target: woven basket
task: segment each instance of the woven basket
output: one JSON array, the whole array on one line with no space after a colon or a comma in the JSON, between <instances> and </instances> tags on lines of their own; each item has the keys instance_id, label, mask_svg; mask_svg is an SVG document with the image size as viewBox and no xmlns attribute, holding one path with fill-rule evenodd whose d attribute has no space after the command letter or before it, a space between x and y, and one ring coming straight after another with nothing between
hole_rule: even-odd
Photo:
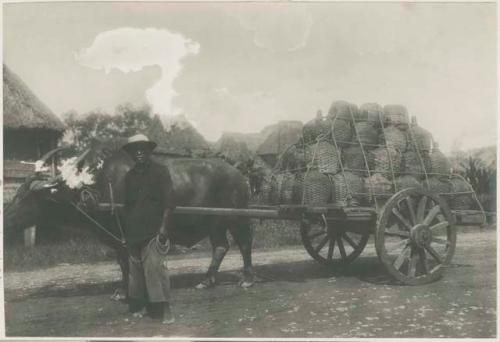
<instances>
[{"instance_id":1,"label":"woven basket","mask_svg":"<svg viewBox=\"0 0 500 342\"><path fill-rule=\"evenodd\" d=\"M398 127L400 129L404 130L408 129L409 125L409 118L407 110L404 106L400 105L385 105L384 108L384 116L386 124L389 125Z\"/></svg>"},{"instance_id":2,"label":"woven basket","mask_svg":"<svg viewBox=\"0 0 500 342\"><path fill-rule=\"evenodd\" d=\"M341 147L350 146L349 141L350 143L353 135L353 131L352 126L350 121L340 118L335 118L331 120L331 130L332 134L331 136L332 140L335 139L337 146Z\"/></svg>"},{"instance_id":3,"label":"woven basket","mask_svg":"<svg viewBox=\"0 0 500 342\"><path fill-rule=\"evenodd\" d=\"M436 142L433 147L431 154L430 152L431 171L432 173L439 174L446 176L450 175L451 171L451 164L447 157L440 151L438 146Z\"/></svg>"},{"instance_id":4,"label":"woven basket","mask_svg":"<svg viewBox=\"0 0 500 342\"><path fill-rule=\"evenodd\" d=\"M318 117L306 123L303 127L303 133L304 143L308 144L316 142L317 138L320 136L327 136L330 132L330 120L324 120L320 117Z\"/></svg>"},{"instance_id":5,"label":"woven basket","mask_svg":"<svg viewBox=\"0 0 500 342\"><path fill-rule=\"evenodd\" d=\"M344 206L351 205L355 205L359 204L362 200L365 192L364 189L363 179L357 175L350 172L345 172L343 173L339 173L333 176L333 198L334 198L333 202L339 205Z\"/></svg>"},{"instance_id":6,"label":"woven basket","mask_svg":"<svg viewBox=\"0 0 500 342\"><path fill-rule=\"evenodd\" d=\"M371 158L373 159L374 169L376 173L380 173L389 179L392 179L392 171L395 177L400 173L401 158L401 154L396 150L392 148L388 148L380 147L370 152L371 154ZM391 166L391 161L392 163L392 169Z\"/></svg>"},{"instance_id":7,"label":"woven basket","mask_svg":"<svg viewBox=\"0 0 500 342\"><path fill-rule=\"evenodd\" d=\"M407 135L401 130L394 126L390 126L385 128L384 128L383 132L379 135L379 144L383 144L386 143L387 147L391 147L401 152L406 151L407 145Z\"/></svg>"},{"instance_id":8,"label":"woven basket","mask_svg":"<svg viewBox=\"0 0 500 342\"><path fill-rule=\"evenodd\" d=\"M319 171L323 173L335 174L340 171L339 151L331 144L325 141L320 141L317 145L316 149L317 163Z\"/></svg>"},{"instance_id":9,"label":"woven basket","mask_svg":"<svg viewBox=\"0 0 500 342\"><path fill-rule=\"evenodd\" d=\"M450 205L451 209L458 210L465 210L472 209L474 201L472 195L473 194L458 194L452 196L450 200ZM464 180L458 177L454 177L450 180L451 188L451 192L467 192L471 191L470 185Z\"/></svg>"},{"instance_id":10,"label":"woven basket","mask_svg":"<svg viewBox=\"0 0 500 342\"><path fill-rule=\"evenodd\" d=\"M365 161L363 156L363 152L360 146L352 146L343 149L342 153L342 157L344 168L348 171L352 173L360 176L364 176L368 175ZM373 170L373 158L369 152L365 151L369 168Z\"/></svg>"},{"instance_id":11,"label":"woven basket","mask_svg":"<svg viewBox=\"0 0 500 342\"><path fill-rule=\"evenodd\" d=\"M365 150L370 149L376 148L378 146L373 146L378 143L378 138L379 134L378 129L375 128L374 125L368 122L359 122L355 124L355 128L354 132L357 132L359 138L359 142L364 145ZM357 143L358 141L357 137L353 136L352 141Z\"/></svg>"},{"instance_id":12,"label":"woven basket","mask_svg":"<svg viewBox=\"0 0 500 342\"><path fill-rule=\"evenodd\" d=\"M308 205L321 204L325 204L330 200L331 196L331 183L329 177L321 173L318 170L312 169L305 174L303 185L303 194L302 203Z\"/></svg>"},{"instance_id":13,"label":"woven basket","mask_svg":"<svg viewBox=\"0 0 500 342\"><path fill-rule=\"evenodd\" d=\"M420 179L424 177L426 172L429 173L431 172L431 167L429 154L427 152L421 151L420 158L418 153L413 150L409 150L402 154L402 160L401 167L402 173L407 173L411 175L416 178Z\"/></svg>"},{"instance_id":14,"label":"woven basket","mask_svg":"<svg viewBox=\"0 0 500 342\"><path fill-rule=\"evenodd\" d=\"M336 117L337 118L346 120L350 122L352 121L351 113L355 120L359 117L359 112L358 107L354 104L349 103L345 101L334 101L331 106L328 113L328 118L332 119Z\"/></svg>"},{"instance_id":15,"label":"woven basket","mask_svg":"<svg viewBox=\"0 0 500 342\"><path fill-rule=\"evenodd\" d=\"M383 122L384 118L383 108L378 104L376 103L364 103L360 108L359 113L359 120L365 120L369 123L370 123L375 127L381 127L381 122Z\"/></svg>"},{"instance_id":16,"label":"woven basket","mask_svg":"<svg viewBox=\"0 0 500 342\"><path fill-rule=\"evenodd\" d=\"M375 198L384 198L388 198L388 196L380 196L383 195L392 194L392 183L384 176L377 173L364 179L364 186L366 190L368 203L373 203Z\"/></svg>"},{"instance_id":17,"label":"woven basket","mask_svg":"<svg viewBox=\"0 0 500 342\"><path fill-rule=\"evenodd\" d=\"M412 117L412 122L410 126L411 132L411 136L414 139L409 139L409 145L417 145L412 148L418 148L418 151L430 152L432 144L432 134L428 131L417 124L415 117Z\"/></svg>"},{"instance_id":18,"label":"woven basket","mask_svg":"<svg viewBox=\"0 0 500 342\"><path fill-rule=\"evenodd\" d=\"M402 175L404 176L397 177L395 181L395 186L397 191L398 191L409 188L422 188L422 185L416 177L412 175Z\"/></svg>"},{"instance_id":19,"label":"woven basket","mask_svg":"<svg viewBox=\"0 0 500 342\"><path fill-rule=\"evenodd\" d=\"M428 183L426 180L422 181L423 188L428 190L434 193L447 193L451 192L451 183L447 180L441 180L440 178L432 176L428 178Z\"/></svg>"}]
</instances>

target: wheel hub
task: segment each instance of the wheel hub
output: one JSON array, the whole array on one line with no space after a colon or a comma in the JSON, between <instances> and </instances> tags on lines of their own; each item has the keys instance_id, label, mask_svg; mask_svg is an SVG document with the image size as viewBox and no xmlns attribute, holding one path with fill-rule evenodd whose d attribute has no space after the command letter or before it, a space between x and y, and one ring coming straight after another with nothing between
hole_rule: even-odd
<instances>
[{"instance_id":1,"label":"wheel hub","mask_svg":"<svg viewBox=\"0 0 500 342\"><path fill-rule=\"evenodd\" d=\"M423 224L418 224L411 229L411 235L410 233L411 241L419 247L423 247L429 245L432 239L432 233L428 226Z\"/></svg>"}]
</instances>

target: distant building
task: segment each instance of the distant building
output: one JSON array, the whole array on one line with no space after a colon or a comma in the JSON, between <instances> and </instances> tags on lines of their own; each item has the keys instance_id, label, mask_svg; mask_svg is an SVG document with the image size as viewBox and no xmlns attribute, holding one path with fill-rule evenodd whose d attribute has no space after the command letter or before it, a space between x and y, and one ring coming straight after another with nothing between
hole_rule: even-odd
<instances>
[{"instance_id":1,"label":"distant building","mask_svg":"<svg viewBox=\"0 0 500 342\"><path fill-rule=\"evenodd\" d=\"M16 190L26 177L33 174L34 166L24 162L34 162L47 152L57 146L59 140L62 136L65 128L61 121L45 104L40 101L23 81L5 65L3 65L3 130L4 139L3 143L4 173L4 202L10 201Z\"/></svg>"}]
</instances>

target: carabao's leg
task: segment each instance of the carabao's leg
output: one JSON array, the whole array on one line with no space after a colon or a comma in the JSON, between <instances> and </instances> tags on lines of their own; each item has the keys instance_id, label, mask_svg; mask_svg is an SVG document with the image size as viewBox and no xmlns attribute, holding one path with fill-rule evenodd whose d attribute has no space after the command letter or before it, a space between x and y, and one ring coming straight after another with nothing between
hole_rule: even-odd
<instances>
[{"instance_id":1,"label":"carabao's leg","mask_svg":"<svg viewBox=\"0 0 500 342\"><path fill-rule=\"evenodd\" d=\"M212 246L212 259L205 279L195 287L201 289L208 288L214 286L216 282L216 275L218 271L224 257L229 249L229 245L226 234L226 229L214 226L210 228L209 235L210 242Z\"/></svg>"},{"instance_id":2,"label":"carabao's leg","mask_svg":"<svg viewBox=\"0 0 500 342\"><path fill-rule=\"evenodd\" d=\"M121 270L122 276L121 286L116 289L111 297L112 300L121 301L127 299L128 289L129 265L129 257L126 248L120 247L116 250L117 252L117 260Z\"/></svg>"},{"instance_id":3,"label":"carabao's leg","mask_svg":"<svg viewBox=\"0 0 500 342\"><path fill-rule=\"evenodd\" d=\"M250 226L250 220L247 218L238 218L234 226L230 227L230 232L239 248L242 256L243 262L243 278L240 283L241 286L245 288L253 285L254 281L254 277L252 263L252 243L253 239L252 232Z\"/></svg>"}]
</instances>

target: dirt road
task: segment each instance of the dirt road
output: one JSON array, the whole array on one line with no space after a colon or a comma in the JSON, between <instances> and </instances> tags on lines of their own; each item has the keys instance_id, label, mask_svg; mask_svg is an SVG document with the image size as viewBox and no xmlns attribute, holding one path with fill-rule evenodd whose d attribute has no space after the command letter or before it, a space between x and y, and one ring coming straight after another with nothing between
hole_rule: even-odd
<instances>
[{"instance_id":1,"label":"dirt road","mask_svg":"<svg viewBox=\"0 0 500 342\"><path fill-rule=\"evenodd\" d=\"M300 248L268 252L256 251L254 255L257 284L246 291L236 286L241 262L238 254L230 253L223 264L219 287L208 290L197 290L192 287L203 277L209 258L177 257L169 263L172 274L174 308L178 321L173 326L162 326L150 318L134 319L127 313L126 305L108 300L119 280L119 269L115 264L105 263L90 265L64 265L39 271L5 274L6 335L10 337L24 336L151 337L155 336L232 337L288 337L301 338L362 337L397 338L423 337L488 338L496 337L496 231L489 230L478 233L461 233L459 237L456 254L444 277L436 283L413 287L396 285L384 272L376 256L371 241L360 258L344 269L329 270L315 262Z\"/></svg>"}]
</instances>

